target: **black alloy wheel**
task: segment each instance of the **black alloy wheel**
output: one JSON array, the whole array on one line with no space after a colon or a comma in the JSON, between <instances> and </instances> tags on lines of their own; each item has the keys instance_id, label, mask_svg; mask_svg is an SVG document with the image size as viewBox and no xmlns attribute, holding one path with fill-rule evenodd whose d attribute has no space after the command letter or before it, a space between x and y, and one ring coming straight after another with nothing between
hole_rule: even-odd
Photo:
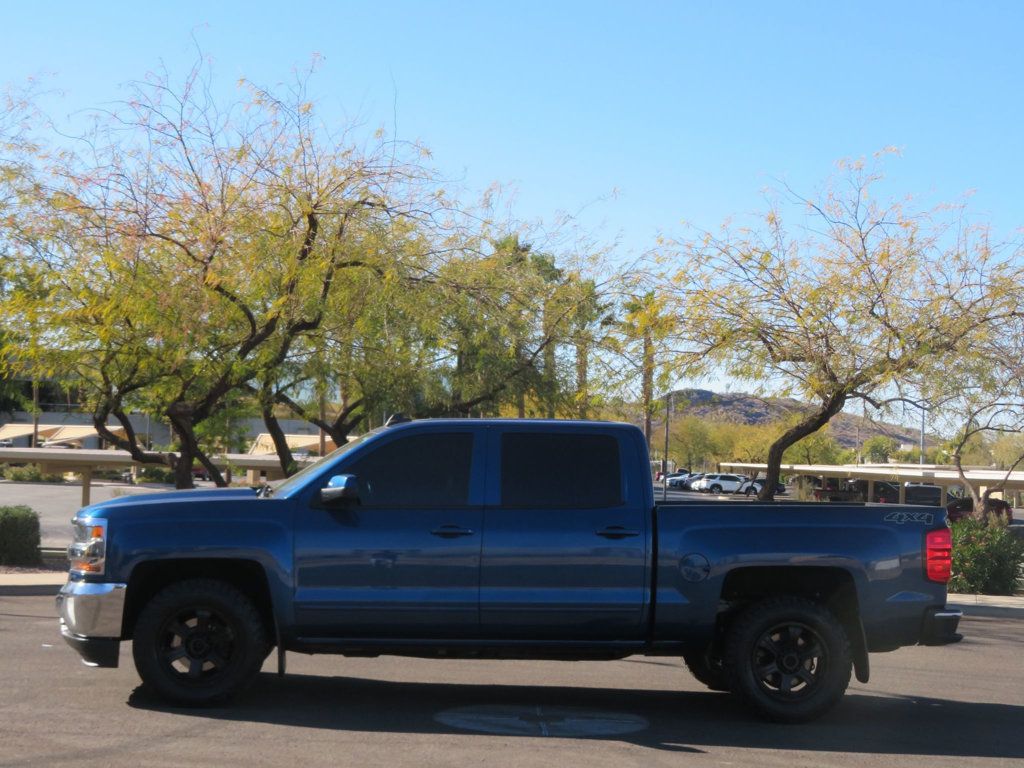
<instances>
[{"instance_id":1,"label":"black alloy wheel","mask_svg":"<svg viewBox=\"0 0 1024 768\"><path fill-rule=\"evenodd\" d=\"M169 616L161 628L159 653L166 673L180 678L182 682L195 681L203 683L203 678L210 678L227 671L235 656L236 648L235 635L228 620L213 607L187 607L173 615Z\"/></svg>"},{"instance_id":2,"label":"black alloy wheel","mask_svg":"<svg viewBox=\"0 0 1024 768\"><path fill-rule=\"evenodd\" d=\"M730 689L740 696L748 706L764 718L779 722L806 722L822 715L840 700L850 681L852 661L847 633L834 615L823 606L808 599L790 596L766 598L746 608L737 616L727 632L724 658Z\"/></svg>"},{"instance_id":3,"label":"black alloy wheel","mask_svg":"<svg viewBox=\"0 0 1024 768\"><path fill-rule=\"evenodd\" d=\"M795 700L810 695L824 678L829 661L825 644L814 630L802 623L781 623L765 631L755 643L751 662L760 687L769 694L780 694Z\"/></svg>"},{"instance_id":4,"label":"black alloy wheel","mask_svg":"<svg viewBox=\"0 0 1024 768\"><path fill-rule=\"evenodd\" d=\"M256 676L271 646L263 620L251 599L230 584L212 579L190 579L170 585L155 595L142 609L133 632L133 656L137 670L144 683L162 698L172 703L196 706L215 704L228 700Z\"/></svg>"}]
</instances>

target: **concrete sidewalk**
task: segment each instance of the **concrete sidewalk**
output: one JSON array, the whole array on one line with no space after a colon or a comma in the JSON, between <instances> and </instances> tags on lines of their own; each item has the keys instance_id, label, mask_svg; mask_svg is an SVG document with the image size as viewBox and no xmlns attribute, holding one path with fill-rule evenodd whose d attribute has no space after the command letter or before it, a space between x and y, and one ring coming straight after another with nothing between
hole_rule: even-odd
<instances>
[{"instance_id":1,"label":"concrete sidewalk","mask_svg":"<svg viewBox=\"0 0 1024 768\"><path fill-rule=\"evenodd\" d=\"M1000 618L1024 618L1024 596L997 596L956 594L950 593L947 599L948 607L961 609L966 616L984 616ZM56 595L68 577L65 571L39 571L35 572L0 573L0 596L31 595Z\"/></svg>"}]
</instances>

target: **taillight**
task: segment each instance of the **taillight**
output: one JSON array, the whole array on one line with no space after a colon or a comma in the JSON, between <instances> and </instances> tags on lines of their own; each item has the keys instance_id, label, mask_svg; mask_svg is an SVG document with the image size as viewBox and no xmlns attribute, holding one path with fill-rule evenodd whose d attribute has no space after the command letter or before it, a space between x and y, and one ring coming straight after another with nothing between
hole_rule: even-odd
<instances>
[{"instance_id":1,"label":"taillight","mask_svg":"<svg viewBox=\"0 0 1024 768\"><path fill-rule=\"evenodd\" d=\"M952 552L952 543L950 529L946 528L928 532L926 536L925 563L926 576L928 580L945 584L951 579Z\"/></svg>"}]
</instances>

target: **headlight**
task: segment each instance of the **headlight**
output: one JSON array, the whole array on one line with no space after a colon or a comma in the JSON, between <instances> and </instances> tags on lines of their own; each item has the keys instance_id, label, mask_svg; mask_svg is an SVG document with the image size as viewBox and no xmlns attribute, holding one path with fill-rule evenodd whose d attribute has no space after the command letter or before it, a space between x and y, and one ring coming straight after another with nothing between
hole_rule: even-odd
<instances>
[{"instance_id":1,"label":"headlight","mask_svg":"<svg viewBox=\"0 0 1024 768\"><path fill-rule=\"evenodd\" d=\"M76 518L72 520L74 531L74 541L68 548L68 555L71 573L82 575L99 575L104 573L105 565L105 550L107 527L107 520L102 518Z\"/></svg>"}]
</instances>

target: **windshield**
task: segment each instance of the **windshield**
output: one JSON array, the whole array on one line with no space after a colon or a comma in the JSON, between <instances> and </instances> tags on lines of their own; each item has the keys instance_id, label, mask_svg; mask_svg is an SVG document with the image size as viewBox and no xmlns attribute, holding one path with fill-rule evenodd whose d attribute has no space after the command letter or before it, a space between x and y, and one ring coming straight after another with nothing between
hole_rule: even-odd
<instances>
[{"instance_id":1,"label":"windshield","mask_svg":"<svg viewBox=\"0 0 1024 768\"><path fill-rule=\"evenodd\" d=\"M303 486L308 478L316 473L327 465L372 437L380 433L385 427L379 427L351 440L318 460L306 466L302 470L288 478L280 481L275 481L269 484L273 495L279 497L286 497L295 490Z\"/></svg>"}]
</instances>

